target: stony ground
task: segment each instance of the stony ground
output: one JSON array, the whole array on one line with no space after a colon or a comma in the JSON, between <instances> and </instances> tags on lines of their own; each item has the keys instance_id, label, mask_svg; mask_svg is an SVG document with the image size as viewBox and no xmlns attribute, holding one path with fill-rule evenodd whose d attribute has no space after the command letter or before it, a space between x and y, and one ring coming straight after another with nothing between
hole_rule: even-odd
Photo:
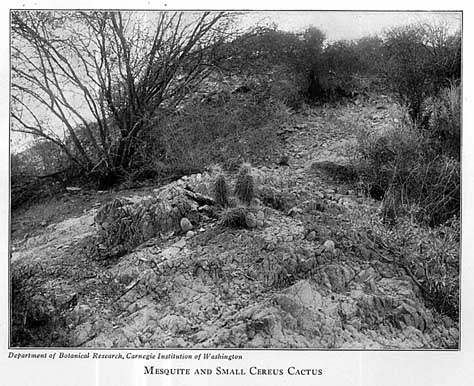
<instances>
[{"instance_id":1,"label":"stony ground","mask_svg":"<svg viewBox=\"0 0 474 386\"><path fill-rule=\"evenodd\" d=\"M14 239L12 256L13 290L22 295L15 304L13 330L17 345L95 347L115 347L262 348L407 349L456 348L459 340L458 322L431 310L423 300L420 287L413 275L370 229L370 222L377 221L380 202L365 197L350 178L351 146L358 122L380 128L402 118L388 97L378 98L341 106L310 109L297 116L294 125L279 128L278 133L285 145L287 160L271 167L255 168L254 172L261 194L253 209L260 224L249 229L224 228L205 209L205 205L192 203L186 206L187 214L176 211L174 203L167 211L191 219L192 230L186 233L173 226L156 232L141 231L151 236L137 246L112 256L100 257L100 248L91 248L100 227L108 221L97 217L99 205L91 206L83 215L46 226L34 236ZM128 194L132 208L156 208L157 203L179 201L187 189L206 195L212 195L212 173L185 177L165 188Z\"/></svg>"}]
</instances>

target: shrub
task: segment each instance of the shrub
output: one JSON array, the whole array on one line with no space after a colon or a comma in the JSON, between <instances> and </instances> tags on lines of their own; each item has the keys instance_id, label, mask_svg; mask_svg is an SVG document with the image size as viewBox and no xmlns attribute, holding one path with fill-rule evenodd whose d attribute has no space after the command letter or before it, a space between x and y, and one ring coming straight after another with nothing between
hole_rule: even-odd
<instances>
[{"instance_id":1,"label":"shrub","mask_svg":"<svg viewBox=\"0 0 474 386\"><path fill-rule=\"evenodd\" d=\"M11 174L10 184L11 188L11 209L14 210L21 208L25 208L30 205L64 192L64 183L54 178L47 178L41 179L28 175L15 175Z\"/></svg>"},{"instance_id":2,"label":"shrub","mask_svg":"<svg viewBox=\"0 0 474 386\"><path fill-rule=\"evenodd\" d=\"M452 219L434 228L420 227L408 220L400 221L396 227L387 228L381 227L375 227L375 232L389 249L398 257L398 261L410 272L410 276L419 283L424 298L438 311L455 319L459 317L459 258L460 236L460 221L456 216Z\"/></svg>"},{"instance_id":3,"label":"shrub","mask_svg":"<svg viewBox=\"0 0 474 386\"><path fill-rule=\"evenodd\" d=\"M251 164L243 163L239 171L235 185L235 195L240 201L244 203L249 204L255 196L255 185L253 176L251 174Z\"/></svg>"},{"instance_id":4,"label":"shrub","mask_svg":"<svg viewBox=\"0 0 474 386\"><path fill-rule=\"evenodd\" d=\"M404 181L419 157L423 149L422 139L420 134L411 126L400 124L392 126L383 132L375 132L369 129L363 128L357 133L357 149L358 158L357 162L358 166L359 174L366 186L367 191L377 188L383 192L387 192L391 186Z\"/></svg>"},{"instance_id":5,"label":"shrub","mask_svg":"<svg viewBox=\"0 0 474 386\"><path fill-rule=\"evenodd\" d=\"M229 204L229 195L227 183L224 175L223 174L219 174L215 182L214 187L214 197L217 204L218 205L223 207L227 207Z\"/></svg>"},{"instance_id":6,"label":"shrub","mask_svg":"<svg viewBox=\"0 0 474 386\"><path fill-rule=\"evenodd\" d=\"M256 164L265 162L279 145L279 139L275 132L275 126L282 124L290 119L290 111L282 103L272 99L258 100L256 95L248 94L231 94L228 101L214 104L201 102L198 98L188 101L179 113L174 114L164 112L156 118L156 124L150 132L143 133L142 142L136 161L137 168L143 168L154 169L162 176L168 171L184 169L204 169L210 165L217 163L227 170L237 169L244 159Z\"/></svg>"},{"instance_id":7,"label":"shrub","mask_svg":"<svg viewBox=\"0 0 474 386\"><path fill-rule=\"evenodd\" d=\"M383 198L382 211L381 215L384 222L393 225L398 217L402 216L405 212L400 200L399 193L393 186L388 189L388 191L384 192Z\"/></svg>"},{"instance_id":8,"label":"shrub","mask_svg":"<svg viewBox=\"0 0 474 386\"><path fill-rule=\"evenodd\" d=\"M461 117L461 88L453 84L448 88L443 89L439 96L435 98L430 98L427 102L428 105L425 114L425 119L426 123L424 128L428 131L428 135L436 142L437 148L440 153L446 154L460 160Z\"/></svg>"},{"instance_id":9,"label":"shrub","mask_svg":"<svg viewBox=\"0 0 474 386\"><path fill-rule=\"evenodd\" d=\"M427 238L421 239L419 251L419 256L413 256L412 264L418 264L423 266L424 278L429 299L439 311L445 313L454 318L459 317L459 273L460 220L455 217L429 233Z\"/></svg>"},{"instance_id":10,"label":"shrub","mask_svg":"<svg viewBox=\"0 0 474 386\"><path fill-rule=\"evenodd\" d=\"M309 102L334 102L346 98L352 98L358 95L365 95L369 89L368 85L374 82L374 76L378 76L380 72L379 67L375 64L381 62L382 52L382 41L378 38L373 37L361 39L357 41L347 41L343 40L334 42L327 45L320 53L317 60L312 60L308 73L307 80L308 82L306 92ZM369 83L368 79L369 75L372 79Z\"/></svg>"},{"instance_id":11,"label":"shrub","mask_svg":"<svg viewBox=\"0 0 474 386\"><path fill-rule=\"evenodd\" d=\"M383 41L380 37L376 36L368 36L361 38L356 41L354 49L356 53L360 72L366 75L379 75L381 71L381 66L383 66L383 58L382 53Z\"/></svg>"},{"instance_id":12,"label":"shrub","mask_svg":"<svg viewBox=\"0 0 474 386\"><path fill-rule=\"evenodd\" d=\"M355 169L352 165L348 165L338 164L331 161L321 161L319 162L313 162L311 165L311 170L315 171L320 170L322 171L332 178L336 180L344 182L345 181L351 182L357 179L357 173Z\"/></svg>"},{"instance_id":13,"label":"shrub","mask_svg":"<svg viewBox=\"0 0 474 386\"><path fill-rule=\"evenodd\" d=\"M43 346L48 346L65 347L71 344L70 340L66 332L66 327L64 315L64 308L55 303L54 300L45 295L44 288L41 288L41 284L44 279L42 273L44 268L41 264L21 261L17 261L12 264L11 269L11 331L10 344L12 347Z\"/></svg>"},{"instance_id":14,"label":"shrub","mask_svg":"<svg viewBox=\"0 0 474 386\"><path fill-rule=\"evenodd\" d=\"M359 158L358 163L359 175L368 190L379 190L385 193L382 214L385 220L392 222L402 215L409 214L417 220L432 226L445 222L454 215L459 214L460 206L460 165L458 161L448 156L438 153L433 145L432 140L423 136L414 126L400 125L391 127L382 133L376 133L366 130L362 130L358 138L358 144Z\"/></svg>"},{"instance_id":15,"label":"shrub","mask_svg":"<svg viewBox=\"0 0 474 386\"><path fill-rule=\"evenodd\" d=\"M80 173L76 166L69 161L65 155L58 147L51 143L43 140L36 140L31 146L24 150L10 155L11 208L14 209L28 205L54 195L63 190L65 185L69 183L75 183Z\"/></svg>"},{"instance_id":16,"label":"shrub","mask_svg":"<svg viewBox=\"0 0 474 386\"><path fill-rule=\"evenodd\" d=\"M275 209L280 211L287 212L290 208L294 206L296 202L296 198L291 195L290 193L281 191L277 189L273 188L269 186L263 185L259 189L258 195L264 205L269 206Z\"/></svg>"},{"instance_id":17,"label":"shrub","mask_svg":"<svg viewBox=\"0 0 474 386\"><path fill-rule=\"evenodd\" d=\"M447 86L449 81L459 79L461 74L461 63L460 59L461 41L459 34L450 34L446 27L440 26L435 27L419 24L394 28L387 32L384 47L385 77L398 97L399 101L406 106L413 121L418 122L422 116L422 106L425 99L437 95L440 89Z\"/></svg>"},{"instance_id":18,"label":"shrub","mask_svg":"<svg viewBox=\"0 0 474 386\"><path fill-rule=\"evenodd\" d=\"M33 202L39 198L39 194L38 194L40 187L39 181L36 179L31 177L18 175L11 175L11 207L13 210Z\"/></svg>"},{"instance_id":19,"label":"shrub","mask_svg":"<svg viewBox=\"0 0 474 386\"><path fill-rule=\"evenodd\" d=\"M414 189L418 196L415 197L420 208L418 217L431 225L435 225L443 223L449 219L454 215L460 215L460 163L456 160L447 156L438 156L420 165L417 171L417 181L413 181Z\"/></svg>"},{"instance_id":20,"label":"shrub","mask_svg":"<svg viewBox=\"0 0 474 386\"><path fill-rule=\"evenodd\" d=\"M239 206L234 208L226 208L221 212L220 217L219 224L226 227L239 228L243 228L247 227L247 216L249 212L249 208L244 206Z\"/></svg>"},{"instance_id":21,"label":"shrub","mask_svg":"<svg viewBox=\"0 0 474 386\"><path fill-rule=\"evenodd\" d=\"M305 101L310 102L320 102L333 101L346 97L350 97L360 86L353 76L363 71L368 72L374 68L374 64L380 56L380 39L372 38L366 39L359 42L341 41L325 44L325 34L317 28L312 27L301 33L284 32L274 28L259 28L241 36L229 43L227 47L233 53L226 56L232 59L226 63L227 70L238 70L240 74L252 74L248 77L259 79L259 85L268 95L294 109L299 109Z\"/></svg>"},{"instance_id":22,"label":"shrub","mask_svg":"<svg viewBox=\"0 0 474 386\"><path fill-rule=\"evenodd\" d=\"M426 226L417 222L406 216L399 218L393 225L388 226L377 216L372 208L367 206L354 208L352 219L347 225L347 235L353 241L347 245L359 245L365 249L367 241L361 241L358 236L362 231L377 248L379 254L393 260L393 265L404 269L407 275L417 284L422 296L428 304L439 312L449 316L457 321L459 316L460 254L460 221L458 216L454 216L449 220L439 225L432 227Z\"/></svg>"}]
</instances>

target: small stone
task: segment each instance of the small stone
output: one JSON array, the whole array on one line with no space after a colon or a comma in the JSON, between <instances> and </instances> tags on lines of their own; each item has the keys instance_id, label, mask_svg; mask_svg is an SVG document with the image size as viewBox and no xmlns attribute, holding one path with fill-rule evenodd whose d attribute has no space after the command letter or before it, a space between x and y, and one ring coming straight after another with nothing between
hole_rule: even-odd
<instances>
[{"instance_id":1,"label":"small stone","mask_svg":"<svg viewBox=\"0 0 474 386\"><path fill-rule=\"evenodd\" d=\"M264 213L261 209L260 211L258 211L256 216L257 218L257 220L261 220L263 221L265 217Z\"/></svg>"},{"instance_id":2,"label":"small stone","mask_svg":"<svg viewBox=\"0 0 474 386\"><path fill-rule=\"evenodd\" d=\"M315 231L312 231L308 233L306 237L306 240L311 241L315 240L317 236Z\"/></svg>"},{"instance_id":3,"label":"small stone","mask_svg":"<svg viewBox=\"0 0 474 386\"><path fill-rule=\"evenodd\" d=\"M82 190L81 188L77 187L66 187L66 191L71 192L78 192Z\"/></svg>"},{"instance_id":4,"label":"small stone","mask_svg":"<svg viewBox=\"0 0 474 386\"><path fill-rule=\"evenodd\" d=\"M321 191L316 191L315 193L314 191L314 195L321 199L325 198L324 197L324 193L320 192Z\"/></svg>"},{"instance_id":5,"label":"small stone","mask_svg":"<svg viewBox=\"0 0 474 386\"><path fill-rule=\"evenodd\" d=\"M55 300L56 304L59 308L66 309L73 307L75 307L78 301L78 294L74 292L72 293L63 293L57 296Z\"/></svg>"},{"instance_id":6,"label":"small stone","mask_svg":"<svg viewBox=\"0 0 474 386\"><path fill-rule=\"evenodd\" d=\"M371 253L368 249L363 246L360 246L359 250L360 250L361 257L366 260L370 260L371 258Z\"/></svg>"},{"instance_id":7,"label":"small stone","mask_svg":"<svg viewBox=\"0 0 474 386\"><path fill-rule=\"evenodd\" d=\"M418 279L422 279L426 276L424 268L422 266L418 266L420 267L417 267L414 274Z\"/></svg>"},{"instance_id":8,"label":"small stone","mask_svg":"<svg viewBox=\"0 0 474 386\"><path fill-rule=\"evenodd\" d=\"M445 316L442 318L444 325L447 327L445 328L450 328L454 326L453 320L447 316Z\"/></svg>"},{"instance_id":9,"label":"small stone","mask_svg":"<svg viewBox=\"0 0 474 386\"><path fill-rule=\"evenodd\" d=\"M261 205L261 201L257 198L253 198L250 202L250 206L255 207L260 207Z\"/></svg>"},{"instance_id":10,"label":"small stone","mask_svg":"<svg viewBox=\"0 0 474 386\"><path fill-rule=\"evenodd\" d=\"M257 227L257 220L254 214L250 213L249 213L245 216L246 226L249 228L253 228Z\"/></svg>"},{"instance_id":11,"label":"small stone","mask_svg":"<svg viewBox=\"0 0 474 386\"><path fill-rule=\"evenodd\" d=\"M268 242L265 248L265 249L269 251L273 251L275 250L277 246L277 242L275 240L272 240L268 241Z\"/></svg>"},{"instance_id":12,"label":"small stone","mask_svg":"<svg viewBox=\"0 0 474 386\"><path fill-rule=\"evenodd\" d=\"M183 217L180 222L180 225L183 232L187 232L193 229L193 226L189 220L185 217Z\"/></svg>"},{"instance_id":13,"label":"small stone","mask_svg":"<svg viewBox=\"0 0 474 386\"><path fill-rule=\"evenodd\" d=\"M369 287L372 292L375 292L376 291L376 287L375 280L372 276L369 280L368 285L369 283Z\"/></svg>"},{"instance_id":14,"label":"small stone","mask_svg":"<svg viewBox=\"0 0 474 386\"><path fill-rule=\"evenodd\" d=\"M288 212L288 216L293 216L297 214L301 214L302 212L302 210L301 209L297 207L295 207L291 208Z\"/></svg>"},{"instance_id":15,"label":"small stone","mask_svg":"<svg viewBox=\"0 0 474 386\"><path fill-rule=\"evenodd\" d=\"M259 228L263 228L264 226L264 221L262 220L257 220L257 227Z\"/></svg>"},{"instance_id":16,"label":"small stone","mask_svg":"<svg viewBox=\"0 0 474 386\"><path fill-rule=\"evenodd\" d=\"M195 234L192 230L191 230L187 232L186 235L186 239L192 238Z\"/></svg>"},{"instance_id":17,"label":"small stone","mask_svg":"<svg viewBox=\"0 0 474 386\"><path fill-rule=\"evenodd\" d=\"M324 245L324 247L325 251L331 253L331 254L335 254L335 245L333 241L331 240L326 240L323 245Z\"/></svg>"},{"instance_id":18,"label":"small stone","mask_svg":"<svg viewBox=\"0 0 474 386\"><path fill-rule=\"evenodd\" d=\"M209 338L209 331L207 330L202 330L195 334L194 338L195 342L200 343L204 341Z\"/></svg>"},{"instance_id":19,"label":"small stone","mask_svg":"<svg viewBox=\"0 0 474 386\"><path fill-rule=\"evenodd\" d=\"M44 227L47 225L47 222L45 221L43 221L39 224Z\"/></svg>"},{"instance_id":20,"label":"small stone","mask_svg":"<svg viewBox=\"0 0 474 386\"><path fill-rule=\"evenodd\" d=\"M198 211L201 212L209 213L213 211L213 207L209 205L205 205L198 207Z\"/></svg>"}]
</instances>

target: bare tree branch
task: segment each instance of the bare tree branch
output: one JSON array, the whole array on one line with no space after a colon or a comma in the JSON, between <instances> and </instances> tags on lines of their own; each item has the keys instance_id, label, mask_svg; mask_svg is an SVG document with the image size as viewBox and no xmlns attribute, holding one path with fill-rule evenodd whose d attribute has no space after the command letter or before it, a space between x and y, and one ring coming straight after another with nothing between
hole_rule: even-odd
<instances>
[{"instance_id":1,"label":"bare tree branch","mask_svg":"<svg viewBox=\"0 0 474 386\"><path fill-rule=\"evenodd\" d=\"M144 23L143 14L131 12L106 12L102 11L84 12L14 11L12 15L12 86L13 100L18 109L23 109L27 114L23 116L15 112L14 118L22 127L13 129L41 136L62 148L68 148L68 154L86 170L97 169L95 165L105 166L104 174L128 168L137 146L137 139L141 132L149 129L157 110L163 107L174 108L205 79L212 73L215 64L210 53L215 45L224 40L230 16L223 12L205 12L198 14L187 14L180 12L159 12L153 23ZM67 135L62 139L50 137L41 124L40 115L54 117L66 129Z\"/></svg>"}]
</instances>

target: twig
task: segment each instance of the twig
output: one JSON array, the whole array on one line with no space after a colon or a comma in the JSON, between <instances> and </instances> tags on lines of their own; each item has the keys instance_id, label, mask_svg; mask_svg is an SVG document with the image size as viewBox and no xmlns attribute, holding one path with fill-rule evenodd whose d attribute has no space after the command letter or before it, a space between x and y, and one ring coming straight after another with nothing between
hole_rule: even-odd
<instances>
[{"instance_id":1,"label":"twig","mask_svg":"<svg viewBox=\"0 0 474 386\"><path fill-rule=\"evenodd\" d=\"M409 267L404 264L400 264L404 269L417 286L425 293L428 294L430 293L426 287L421 284L414 274L412 272Z\"/></svg>"},{"instance_id":2,"label":"twig","mask_svg":"<svg viewBox=\"0 0 474 386\"><path fill-rule=\"evenodd\" d=\"M185 190L184 191L186 195L187 196L201 205L215 205L215 200L209 197L193 191L190 187L186 186Z\"/></svg>"},{"instance_id":3,"label":"twig","mask_svg":"<svg viewBox=\"0 0 474 386\"><path fill-rule=\"evenodd\" d=\"M126 290L115 299L114 302L116 302L119 300L129 292L141 281L142 277L140 277L126 287Z\"/></svg>"}]
</instances>

